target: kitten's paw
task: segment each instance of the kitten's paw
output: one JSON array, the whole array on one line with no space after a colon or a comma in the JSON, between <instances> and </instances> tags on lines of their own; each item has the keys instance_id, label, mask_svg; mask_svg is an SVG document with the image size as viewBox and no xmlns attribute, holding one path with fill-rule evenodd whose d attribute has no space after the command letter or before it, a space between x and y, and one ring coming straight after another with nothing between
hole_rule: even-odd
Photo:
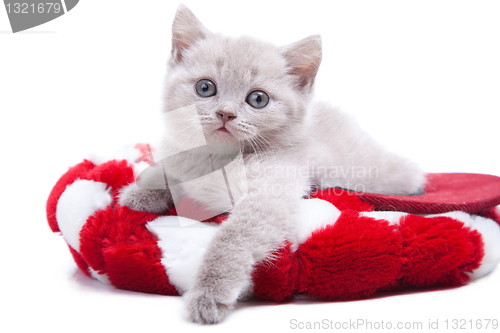
<instances>
[{"instance_id":1,"label":"kitten's paw","mask_svg":"<svg viewBox=\"0 0 500 333\"><path fill-rule=\"evenodd\" d=\"M217 301L216 297L212 294L205 290L194 288L186 293L183 297L189 318L191 321L203 324L214 324L223 320L232 307L233 304L229 303L229 304Z\"/></svg>"},{"instance_id":2,"label":"kitten's paw","mask_svg":"<svg viewBox=\"0 0 500 333\"><path fill-rule=\"evenodd\" d=\"M165 213L168 211L170 203L170 196L167 190L153 190L140 188L137 184L133 183L123 188L120 193L118 203L121 205L127 206L134 210L154 213L159 214Z\"/></svg>"}]
</instances>

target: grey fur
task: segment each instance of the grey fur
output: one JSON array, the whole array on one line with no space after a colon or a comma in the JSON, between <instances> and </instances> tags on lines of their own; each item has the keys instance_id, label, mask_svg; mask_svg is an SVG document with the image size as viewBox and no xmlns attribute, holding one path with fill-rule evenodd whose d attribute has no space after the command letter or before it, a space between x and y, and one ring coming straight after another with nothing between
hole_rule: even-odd
<instances>
[{"instance_id":1,"label":"grey fur","mask_svg":"<svg viewBox=\"0 0 500 333\"><path fill-rule=\"evenodd\" d=\"M347 115L323 102L313 101L312 88L321 59L321 40L319 36L312 36L285 47L279 47L248 37L233 38L209 32L186 7L180 5L173 26L173 46L165 82L164 111L168 112L192 104L196 105L207 142L236 142L243 152L246 171L240 175L242 187L248 180L248 193L244 201L234 207L228 219L221 226L207 251L197 275L194 287L183 296L190 319L200 323L217 323L223 319L239 297L251 287L251 273L255 265L271 258L273 253L287 240L293 241L295 237L295 219L299 200L308 193L312 183L320 188L337 187L370 192L398 194L411 194L422 188L425 180L424 172L413 162L389 152L375 142ZM159 212L168 207L161 201L169 196L149 190L142 190L132 185L123 191L119 202L135 209ZM220 199L228 190L208 180L185 186L184 192L200 203L216 208ZM271 101L264 109L256 110L244 102L248 92L257 89L267 92ZM206 98L198 96L193 87L201 78L208 78L217 83L217 96ZM165 137L159 151L166 151L176 144L173 128L178 124L166 123ZM216 112L230 112L235 117L225 125L232 135L222 135L217 129L223 125ZM169 173L181 180L184 169L172 167ZM213 154L222 158L225 153L221 148ZM158 175L149 182L163 182L162 176Z\"/></svg>"},{"instance_id":2,"label":"grey fur","mask_svg":"<svg viewBox=\"0 0 500 333\"><path fill-rule=\"evenodd\" d=\"M173 203L173 201L169 191L160 189L145 189L140 187L135 183L128 186L124 187L120 194L119 204L127 206L135 210L155 213L158 214L162 214L166 213Z\"/></svg>"}]
</instances>

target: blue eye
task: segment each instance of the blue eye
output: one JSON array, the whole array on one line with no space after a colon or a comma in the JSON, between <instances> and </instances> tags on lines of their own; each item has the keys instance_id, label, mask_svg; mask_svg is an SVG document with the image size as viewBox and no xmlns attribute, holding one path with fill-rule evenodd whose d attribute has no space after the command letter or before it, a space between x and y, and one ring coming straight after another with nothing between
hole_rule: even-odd
<instances>
[{"instance_id":1,"label":"blue eye","mask_svg":"<svg viewBox=\"0 0 500 333\"><path fill-rule=\"evenodd\" d=\"M265 92L257 90L253 91L247 96L246 101L249 105L255 108L262 108L266 106L269 102L269 97Z\"/></svg>"},{"instance_id":2,"label":"blue eye","mask_svg":"<svg viewBox=\"0 0 500 333\"><path fill-rule=\"evenodd\" d=\"M196 85L196 90L198 94L202 97L210 97L216 95L217 91L215 84L215 83L210 80L206 79L201 79L203 80L198 81Z\"/></svg>"}]
</instances>

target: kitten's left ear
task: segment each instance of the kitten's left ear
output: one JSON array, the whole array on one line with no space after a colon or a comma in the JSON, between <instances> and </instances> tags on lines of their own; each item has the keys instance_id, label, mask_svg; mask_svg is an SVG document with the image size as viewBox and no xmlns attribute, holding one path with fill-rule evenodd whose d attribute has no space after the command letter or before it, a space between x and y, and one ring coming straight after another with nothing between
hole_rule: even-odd
<instances>
[{"instance_id":1,"label":"kitten's left ear","mask_svg":"<svg viewBox=\"0 0 500 333\"><path fill-rule=\"evenodd\" d=\"M313 35L292 44L282 47L281 51L289 66L289 74L297 76L300 88L308 88L312 87L313 83L321 62L322 56L321 38L320 35Z\"/></svg>"},{"instance_id":2,"label":"kitten's left ear","mask_svg":"<svg viewBox=\"0 0 500 333\"><path fill-rule=\"evenodd\" d=\"M178 8L172 26L172 58L173 62L178 62L182 59L184 52L192 46L198 41L206 38L210 33L196 17L186 6L181 4Z\"/></svg>"}]
</instances>

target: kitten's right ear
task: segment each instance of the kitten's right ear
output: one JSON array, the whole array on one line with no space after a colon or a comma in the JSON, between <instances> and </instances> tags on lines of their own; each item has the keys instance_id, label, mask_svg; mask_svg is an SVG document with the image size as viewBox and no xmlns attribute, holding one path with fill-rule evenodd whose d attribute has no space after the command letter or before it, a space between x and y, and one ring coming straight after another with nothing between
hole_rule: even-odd
<instances>
[{"instance_id":1,"label":"kitten's right ear","mask_svg":"<svg viewBox=\"0 0 500 333\"><path fill-rule=\"evenodd\" d=\"M174 63L181 61L182 58L185 51L198 41L207 37L210 33L189 9L185 5L181 4L178 8L172 26L172 59Z\"/></svg>"},{"instance_id":2,"label":"kitten's right ear","mask_svg":"<svg viewBox=\"0 0 500 333\"><path fill-rule=\"evenodd\" d=\"M313 35L292 44L282 47L282 53L289 66L288 73L297 77L300 88L304 89L307 88L311 88L320 65L322 57L321 37L318 35Z\"/></svg>"}]
</instances>

